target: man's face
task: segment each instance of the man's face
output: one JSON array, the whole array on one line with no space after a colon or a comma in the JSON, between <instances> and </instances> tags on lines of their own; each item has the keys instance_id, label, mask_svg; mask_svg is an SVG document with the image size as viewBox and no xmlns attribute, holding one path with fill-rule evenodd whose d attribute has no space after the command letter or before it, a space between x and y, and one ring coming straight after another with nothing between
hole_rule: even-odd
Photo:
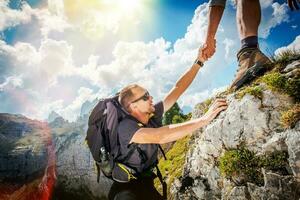
<instances>
[{"instance_id":1,"label":"man's face","mask_svg":"<svg viewBox=\"0 0 300 200\"><path fill-rule=\"evenodd\" d=\"M153 99L150 95L147 90L141 87L136 87L138 88L134 88L132 91L134 95L134 97L131 102L132 109L134 109L138 111L139 112L145 113L150 114L148 113L153 113L155 110L153 103Z\"/></svg>"}]
</instances>

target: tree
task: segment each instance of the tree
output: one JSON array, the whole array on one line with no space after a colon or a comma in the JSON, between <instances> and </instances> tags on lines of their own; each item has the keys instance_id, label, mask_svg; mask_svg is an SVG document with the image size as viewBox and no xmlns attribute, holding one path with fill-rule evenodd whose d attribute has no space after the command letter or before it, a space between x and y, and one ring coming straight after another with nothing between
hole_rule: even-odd
<instances>
[{"instance_id":1,"label":"tree","mask_svg":"<svg viewBox=\"0 0 300 200\"><path fill-rule=\"evenodd\" d=\"M163 125L167 125L176 123L180 123L189 120L191 116L191 114L189 113L186 115L184 115L177 102L165 113L163 120Z\"/></svg>"}]
</instances>

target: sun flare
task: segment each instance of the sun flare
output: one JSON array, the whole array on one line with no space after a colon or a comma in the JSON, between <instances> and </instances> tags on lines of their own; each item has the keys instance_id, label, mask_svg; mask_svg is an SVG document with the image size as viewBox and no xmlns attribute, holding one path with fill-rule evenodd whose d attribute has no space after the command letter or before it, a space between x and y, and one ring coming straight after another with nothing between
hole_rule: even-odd
<instances>
[{"instance_id":1,"label":"sun flare","mask_svg":"<svg viewBox=\"0 0 300 200\"><path fill-rule=\"evenodd\" d=\"M120 9L124 11L131 12L133 12L137 10L137 9L141 9L142 4L142 0L116 0L116 3L119 4Z\"/></svg>"},{"instance_id":2,"label":"sun flare","mask_svg":"<svg viewBox=\"0 0 300 200\"><path fill-rule=\"evenodd\" d=\"M79 26L81 31L90 38L98 39L102 37L107 30L115 34L119 33L124 34L129 31L133 34L132 31L137 30L136 26L141 20L152 19L148 12L149 11L149 7L153 5L149 0L64 0L64 7L66 15L70 22L76 26Z\"/></svg>"}]
</instances>

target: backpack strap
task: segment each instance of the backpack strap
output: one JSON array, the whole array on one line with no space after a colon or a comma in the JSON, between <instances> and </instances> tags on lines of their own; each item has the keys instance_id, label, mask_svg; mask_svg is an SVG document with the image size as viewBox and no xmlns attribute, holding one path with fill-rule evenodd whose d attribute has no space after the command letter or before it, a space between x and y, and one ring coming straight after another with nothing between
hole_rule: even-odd
<instances>
[{"instance_id":1,"label":"backpack strap","mask_svg":"<svg viewBox=\"0 0 300 200\"><path fill-rule=\"evenodd\" d=\"M158 144L158 146L165 160L167 160L165 153L160 144ZM159 127L161 127L161 125L160 125L154 120L152 120L150 119L154 125L158 128Z\"/></svg>"},{"instance_id":2,"label":"backpack strap","mask_svg":"<svg viewBox=\"0 0 300 200\"><path fill-rule=\"evenodd\" d=\"M158 144L158 146L165 160L167 160L165 153L161 146L161 145Z\"/></svg>"},{"instance_id":3,"label":"backpack strap","mask_svg":"<svg viewBox=\"0 0 300 200\"><path fill-rule=\"evenodd\" d=\"M161 184L162 184L163 190L163 198L166 200L167 200L167 185L165 181L164 181L161 173L157 164L154 166L156 167L157 177L158 177Z\"/></svg>"},{"instance_id":4,"label":"backpack strap","mask_svg":"<svg viewBox=\"0 0 300 200\"><path fill-rule=\"evenodd\" d=\"M124 158L120 159L116 158L117 161L122 163L128 160L132 155L137 147L137 144L135 143L130 144L128 145L130 149L126 156Z\"/></svg>"},{"instance_id":5,"label":"backpack strap","mask_svg":"<svg viewBox=\"0 0 300 200\"><path fill-rule=\"evenodd\" d=\"M97 183L99 183L100 179L100 168L97 162L94 164L96 164L97 176Z\"/></svg>"},{"instance_id":6,"label":"backpack strap","mask_svg":"<svg viewBox=\"0 0 300 200\"><path fill-rule=\"evenodd\" d=\"M141 158L142 164L145 164L147 162L148 158L145 152L141 150L141 148L137 145L136 144L136 148L139 153L139 154Z\"/></svg>"}]
</instances>

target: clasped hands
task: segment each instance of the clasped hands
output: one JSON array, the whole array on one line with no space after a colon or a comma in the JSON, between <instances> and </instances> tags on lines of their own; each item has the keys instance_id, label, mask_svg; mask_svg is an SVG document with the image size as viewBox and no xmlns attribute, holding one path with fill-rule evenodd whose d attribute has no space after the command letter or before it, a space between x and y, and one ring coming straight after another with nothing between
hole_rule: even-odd
<instances>
[{"instance_id":1,"label":"clasped hands","mask_svg":"<svg viewBox=\"0 0 300 200\"><path fill-rule=\"evenodd\" d=\"M216 40L214 39L210 39L212 40L206 40L206 42L199 48L198 53L198 59L203 62L207 61L209 58L213 56L216 50Z\"/></svg>"}]
</instances>

